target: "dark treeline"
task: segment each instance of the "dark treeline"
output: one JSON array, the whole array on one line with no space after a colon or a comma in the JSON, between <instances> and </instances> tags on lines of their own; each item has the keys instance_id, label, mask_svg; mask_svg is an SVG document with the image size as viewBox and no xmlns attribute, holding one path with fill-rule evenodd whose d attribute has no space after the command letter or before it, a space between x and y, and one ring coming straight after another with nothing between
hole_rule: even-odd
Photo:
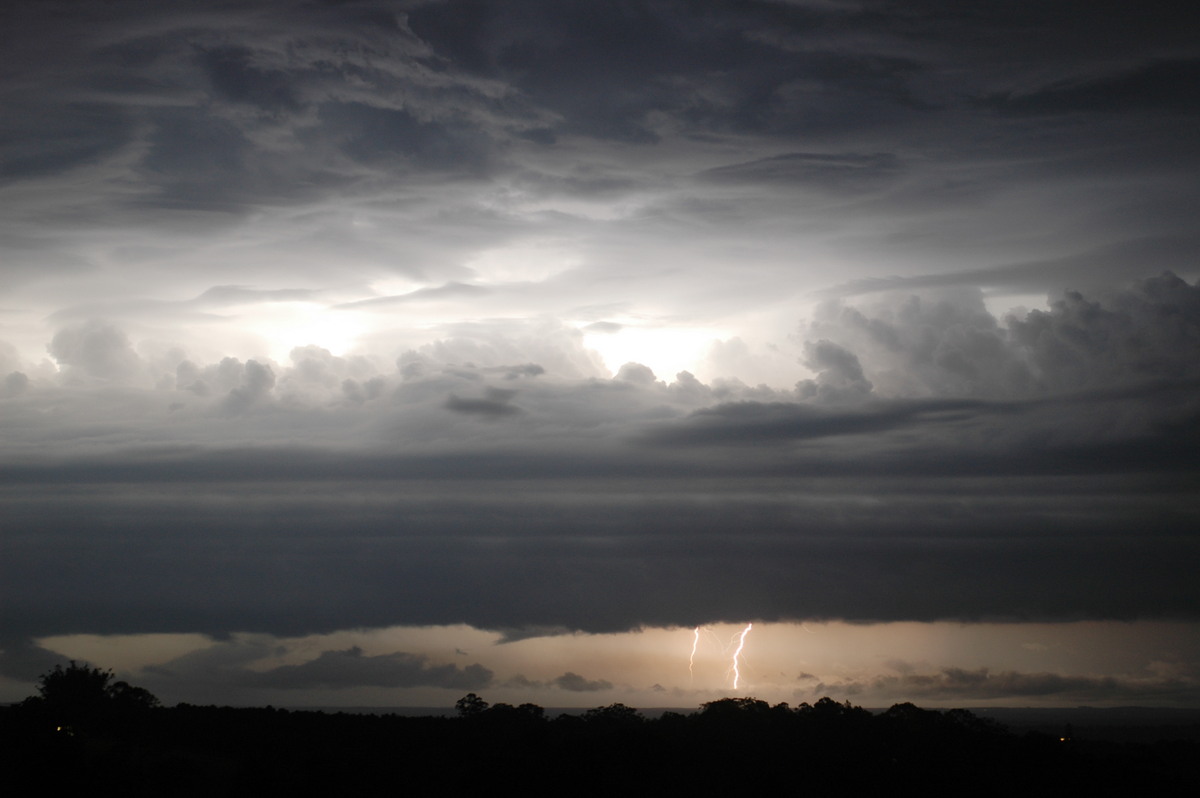
<instances>
[{"instance_id":1,"label":"dark treeline","mask_svg":"<svg viewBox=\"0 0 1200 798\"><path fill-rule=\"evenodd\" d=\"M525 794L745 794L786 790L808 795L857 795L912 789L934 794L1033 795L1200 795L1200 745L1193 741L1126 744L1015 733L964 710L936 711L901 703L880 714L826 698L792 708L743 697L710 702L688 715L668 712L653 720L620 703L550 719L538 705L489 704L472 693L458 702L458 717L415 717L181 705L164 709L146 692L124 685L97 697L41 695L0 711L4 771L11 783L36 784L43 795L108 789L120 795L182 795L310 793L456 795L511 785Z\"/></svg>"}]
</instances>

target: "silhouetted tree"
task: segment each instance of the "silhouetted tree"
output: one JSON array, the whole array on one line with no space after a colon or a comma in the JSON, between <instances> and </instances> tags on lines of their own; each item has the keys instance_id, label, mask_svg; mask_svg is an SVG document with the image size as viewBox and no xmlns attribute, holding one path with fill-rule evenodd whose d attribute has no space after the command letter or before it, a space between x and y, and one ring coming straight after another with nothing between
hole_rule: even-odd
<instances>
[{"instance_id":1,"label":"silhouetted tree","mask_svg":"<svg viewBox=\"0 0 1200 798\"><path fill-rule=\"evenodd\" d=\"M645 719L638 710L621 703L614 703L607 706L589 709L583 715L584 720L591 724L599 723L608 726L626 726L639 724Z\"/></svg>"},{"instance_id":2,"label":"silhouetted tree","mask_svg":"<svg viewBox=\"0 0 1200 798\"><path fill-rule=\"evenodd\" d=\"M731 697L704 703L701 707L701 715L707 718L728 718L736 716L757 715L765 715L770 709L770 705L765 701L749 697Z\"/></svg>"},{"instance_id":3,"label":"silhouetted tree","mask_svg":"<svg viewBox=\"0 0 1200 798\"><path fill-rule=\"evenodd\" d=\"M472 692L459 699L455 705L457 711L460 717L472 717L479 716L489 708L489 703Z\"/></svg>"},{"instance_id":4,"label":"silhouetted tree","mask_svg":"<svg viewBox=\"0 0 1200 798\"><path fill-rule=\"evenodd\" d=\"M65 731L72 731L77 727L92 726L99 717L108 699L108 685L113 676L112 672L77 664L73 659L66 668L60 665L39 677L38 696L28 698L24 703L26 707L39 711L57 727Z\"/></svg>"},{"instance_id":5,"label":"silhouetted tree","mask_svg":"<svg viewBox=\"0 0 1200 798\"><path fill-rule=\"evenodd\" d=\"M516 708L531 720L544 721L546 717L544 708L538 705L531 703L523 703Z\"/></svg>"},{"instance_id":6,"label":"silhouetted tree","mask_svg":"<svg viewBox=\"0 0 1200 798\"><path fill-rule=\"evenodd\" d=\"M52 671L40 675L38 689L41 699L52 704L60 703L78 705L86 703L102 701L107 695L108 685L113 676L112 670L103 671L98 668L78 664L72 659L67 668L57 664Z\"/></svg>"},{"instance_id":7,"label":"silhouetted tree","mask_svg":"<svg viewBox=\"0 0 1200 798\"><path fill-rule=\"evenodd\" d=\"M112 684L107 690L109 696L117 707L126 711L135 711L155 708L161 705L159 699L150 692L144 688L131 685L124 681L119 681Z\"/></svg>"},{"instance_id":8,"label":"silhouetted tree","mask_svg":"<svg viewBox=\"0 0 1200 798\"><path fill-rule=\"evenodd\" d=\"M136 714L159 706L159 701L153 694L143 688L133 686L123 681L113 682L113 671L78 664L72 659L67 667L60 665L39 677L38 695L26 699L22 706L64 731L93 731L102 726L125 721Z\"/></svg>"}]
</instances>

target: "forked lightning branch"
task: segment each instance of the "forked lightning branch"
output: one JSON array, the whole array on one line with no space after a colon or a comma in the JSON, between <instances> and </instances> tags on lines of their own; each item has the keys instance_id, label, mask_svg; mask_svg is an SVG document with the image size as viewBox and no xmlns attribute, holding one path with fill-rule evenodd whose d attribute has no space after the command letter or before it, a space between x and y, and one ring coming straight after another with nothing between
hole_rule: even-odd
<instances>
[{"instance_id":1,"label":"forked lightning branch","mask_svg":"<svg viewBox=\"0 0 1200 798\"><path fill-rule=\"evenodd\" d=\"M698 626L694 628L689 660L689 680L694 685L696 657L701 645L702 637L710 642L718 648L722 657L728 656L730 664L725 673L726 682L731 680L732 689L738 690L742 682L741 667L743 663L743 653L747 636L753 627L752 623L748 623L741 631L734 634L727 643L721 641L713 631L705 627Z\"/></svg>"}]
</instances>

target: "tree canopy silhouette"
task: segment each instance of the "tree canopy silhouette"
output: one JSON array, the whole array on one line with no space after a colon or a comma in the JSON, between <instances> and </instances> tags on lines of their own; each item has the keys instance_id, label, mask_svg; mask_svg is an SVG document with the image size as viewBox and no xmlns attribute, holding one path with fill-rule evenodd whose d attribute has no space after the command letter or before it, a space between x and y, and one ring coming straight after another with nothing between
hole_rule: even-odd
<instances>
[{"instance_id":1,"label":"tree canopy silhouette","mask_svg":"<svg viewBox=\"0 0 1200 798\"><path fill-rule=\"evenodd\" d=\"M124 681L113 681L113 671L78 664L72 659L67 667L60 665L39 677L38 695L26 699L23 706L46 715L47 719L63 730L90 730L103 723L121 719L160 706L159 700L146 689L134 686Z\"/></svg>"}]
</instances>

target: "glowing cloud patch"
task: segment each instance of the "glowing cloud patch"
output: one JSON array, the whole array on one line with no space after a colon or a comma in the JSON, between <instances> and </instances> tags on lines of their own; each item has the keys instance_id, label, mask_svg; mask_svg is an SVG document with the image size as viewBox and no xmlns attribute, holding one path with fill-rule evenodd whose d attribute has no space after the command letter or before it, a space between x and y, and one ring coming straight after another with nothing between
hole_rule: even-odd
<instances>
[{"instance_id":1,"label":"glowing cloud patch","mask_svg":"<svg viewBox=\"0 0 1200 798\"><path fill-rule=\"evenodd\" d=\"M616 322L584 326L584 345L598 353L609 370L615 375L624 363L635 362L649 367L658 379L671 382L680 371L695 372L705 360L713 342L727 335L723 330L701 327L638 326Z\"/></svg>"},{"instance_id":2,"label":"glowing cloud patch","mask_svg":"<svg viewBox=\"0 0 1200 798\"><path fill-rule=\"evenodd\" d=\"M256 309L254 320L243 328L262 339L267 347L268 356L280 362L286 362L292 349L313 344L323 348L336 355L343 355L353 349L360 337L368 331L361 314L352 310L329 308L319 303L307 302L279 303Z\"/></svg>"}]
</instances>

